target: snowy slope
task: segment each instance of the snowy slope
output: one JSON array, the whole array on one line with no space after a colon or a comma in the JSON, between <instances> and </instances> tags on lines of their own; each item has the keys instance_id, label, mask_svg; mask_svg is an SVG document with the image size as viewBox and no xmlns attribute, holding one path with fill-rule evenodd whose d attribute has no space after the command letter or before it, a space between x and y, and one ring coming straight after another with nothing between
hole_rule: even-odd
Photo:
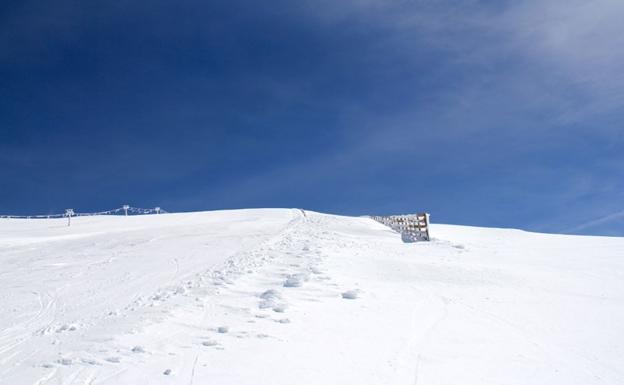
<instances>
[{"instance_id":1,"label":"snowy slope","mask_svg":"<svg viewBox=\"0 0 624 385\"><path fill-rule=\"evenodd\" d=\"M394 232L370 219L333 216L296 210L263 209L129 217L75 217L69 229L64 220L0 220L0 384L384 384L623 384L624 376L624 239L536 234L519 231L443 225L432 226L433 243L404 244Z\"/></svg>"}]
</instances>

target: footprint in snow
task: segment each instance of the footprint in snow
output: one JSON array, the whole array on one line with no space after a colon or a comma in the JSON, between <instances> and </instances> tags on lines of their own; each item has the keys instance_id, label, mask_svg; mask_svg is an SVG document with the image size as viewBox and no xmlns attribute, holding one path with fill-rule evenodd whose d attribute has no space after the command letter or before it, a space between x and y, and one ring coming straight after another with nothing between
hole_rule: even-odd
<instances>
[{"instance_id":1,"label":"footprint in snow","mask_svg":"<svg viewBox=\"0 0 624 385\"><path fill-rule=\"evenodd\" d=\"M202 345L205 346L210 347L219 345L218 344L218 342L213 340L210 340L202 342Z\"/></svg>"},{"instance_id":2,"label":"footprint in snow","mask_svg":"<svg viewBox=\"0 0 624 385\"><path fill-rule=\"evenodd\" d=\"M57 328L56 333L61 333L67 331L76 331L78 327L76 324L64 324Z\"/></svg>"},{"instance_id":3,"label":"footprint in snow","mask_svg":"<svg viewBox=\"0 0 624 385\"><path fill-rule=\"evenodd\" d=\"M285 304L278 304L274 306L273 306L272 310L275 312L279 313L283 313L286 311L287 307L287 305Z\"/></svg>"},{"instance_id":4,"label":"footprint in snow","mask_svg":"<svg viewBox=\"0 0 624 385\"><path fill-rule=\"evenodd\" d=\"M288 277L284 282L283 286L286 287L301 287L306 278L306 277L300 274L289 275Z\"/></svg>"},{"instance_id":5,"label":"footprint in snow","mask_svg":"<svg viewBox=\"0 0 624 385\"><path fill-rule=\"evenodd\" d=\"M56 361L59 363L59 364L67 366L71 366L73 363L73 359L71 358L61 358Z\"/></svg>"},{"instance_id":6,"label":"footprint in snow","mask_svg":"<svg viewBox=\"0 0 624 385\"><path fill-rule=\"evenodd\" d=\"M262 299L257 306L261 309L271 308L275 309L275 307L284 307L286 306L276 303L282 298L281 293L273 289L269 289L258 296Z\"/></svg>"},{"instance_id":7,"label":"footprint in snow","mask_svg":"<svg viewBox=\"0 0 624 385\"><path fill-rule=\"evenodd\" d=\"M228 333L229 331L229 327L227 326L221 326L217 328L217 332L223 334Z\"/></svg>"},{"instance_id":8,"label":"footprint in snow","mask_svg":"<svg viewBox=\"0 0 624 385\"><path fill-rule=\"evenodd\" d=\"M344 291L341 295L343 299L357 299L359 295L359 290L355 289L357 290L349 290L345 292Z\"/></svg>"},{"instance_id":9,"label":"footprint in snow","mask_svg":"<svg viewBox=\"0 0 624 385\"><path fill-rule=\"evenodd\" d=\"M82 358L81 361L83 364L92 365L100 365L96 360L89 358Z\"/></svg>"},{"instance_id":10,"label":"footprint in snow","mask_svg":"<svg viewBox=\"0 0 624 385\"><path fill-rule=\"evenodd\" d=\"M263 292L263 293L259 295L259 297L265 300L274 300L279 299L281 298L281 294L279 291L272 289L270 289Z\"/></svg>"}]
</instances>

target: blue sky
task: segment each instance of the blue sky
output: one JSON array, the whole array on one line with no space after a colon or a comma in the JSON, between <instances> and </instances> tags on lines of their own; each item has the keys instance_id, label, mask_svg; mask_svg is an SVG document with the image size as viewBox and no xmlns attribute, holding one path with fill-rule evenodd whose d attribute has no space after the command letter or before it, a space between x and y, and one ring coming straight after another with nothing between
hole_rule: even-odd
<instances>
[{"instance_id":1,"label":"blue sky","mask_svg":"<svg viewBox=\"0 0 624 385\"><path fill-rule=\"evenodd\" d=\"M378 214L429 211L437 222L589 234L624 235L624 72L620 69L624 59L624 3L618 0L464 1L244 1L58 1L45 3L25 0L0 5L0 212L4 214L31 214L60 212L68 206L84 212L111 208L126 202L139 207L161 206L171 211L253 207L298 207L343 214Z\"/></svg>"}]
</instances>

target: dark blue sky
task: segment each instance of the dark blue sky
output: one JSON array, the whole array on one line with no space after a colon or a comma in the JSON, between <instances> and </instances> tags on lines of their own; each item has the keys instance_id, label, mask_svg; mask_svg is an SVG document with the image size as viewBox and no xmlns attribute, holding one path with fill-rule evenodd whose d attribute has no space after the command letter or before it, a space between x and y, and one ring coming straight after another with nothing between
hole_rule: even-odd
<instances>
[{"instance_id":1,"label":"dark blue sky","mask_svg":"<svg viewBox=\"0 0 624 385\"><path fill-rule=\"evenodd\" d=\"M428 210L436 222L511 227L540 231L624 235L624 76L620 68L624 58L624 3L608 0L591 2L552 0L522 2L492 1L380 1L373 0L317 1L66 1L42 2L25 0L0 4L0 214L33 214L59 212L69 206L81 211L109 209L126 202L141 207L161 206L170 211L255 207L299 207L342 214L399 213Z\"/></svg>"}]
</instances>

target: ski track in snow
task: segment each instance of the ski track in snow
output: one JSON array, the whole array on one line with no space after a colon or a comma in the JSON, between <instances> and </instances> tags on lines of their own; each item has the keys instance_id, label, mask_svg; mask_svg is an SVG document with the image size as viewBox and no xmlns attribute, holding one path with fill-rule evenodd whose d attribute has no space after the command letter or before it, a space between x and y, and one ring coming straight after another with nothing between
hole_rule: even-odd
<instances>
[{"instance_id":1,"label":"ski track in snow","mask_svg":"<svg viewBox=\"0 0 624 385\"><path fill-rule=\"evenodd\" d=\"M67 229L56 220L26 221L0 220L0 276L6 289L0 295L0 384L250 384L613 384L624 383L620 362L624 348L624 239L612 238L557 236L506 230L434 225L432 243L402 244L399 235L368 219L333 216L298 210L271 210L267 209L178 214L144 217L80 217Z\"/></svg>"}]
</instances>

